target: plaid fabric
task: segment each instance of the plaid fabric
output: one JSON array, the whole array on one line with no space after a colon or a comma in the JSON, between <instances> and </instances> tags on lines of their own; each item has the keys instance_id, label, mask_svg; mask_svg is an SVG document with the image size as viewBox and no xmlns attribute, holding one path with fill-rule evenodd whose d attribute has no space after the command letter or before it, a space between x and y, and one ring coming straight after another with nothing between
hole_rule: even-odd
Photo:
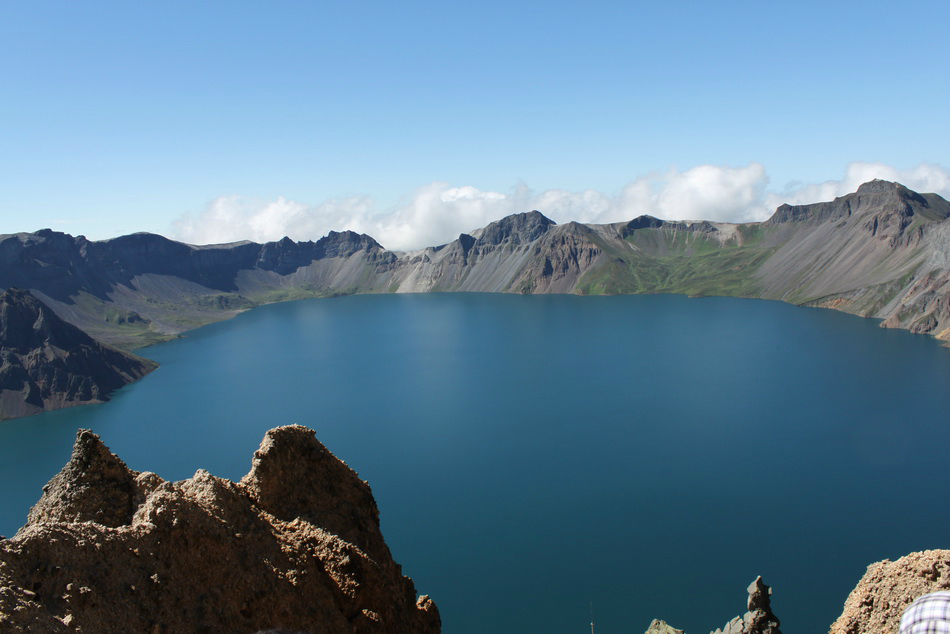
<instances>
[{"instance_id":1,"label":"plaid fabric","mask_svg":"<svg viewBox=\"0 0 950 634\"><path fill-rule=\"evenodd\" d=\"M914 601L904 612L900 623L899 634L950 634L950 591L941 591L922 596Z\"/></svg>"}]
</instances>

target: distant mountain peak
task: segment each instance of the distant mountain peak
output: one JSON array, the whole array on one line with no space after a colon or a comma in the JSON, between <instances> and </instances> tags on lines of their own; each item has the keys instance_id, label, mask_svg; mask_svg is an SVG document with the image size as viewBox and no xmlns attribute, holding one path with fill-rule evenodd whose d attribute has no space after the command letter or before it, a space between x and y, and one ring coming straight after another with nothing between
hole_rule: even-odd
<instances>
[{"instance_id":1,"label":"distant mountain peak","mask_svg":"<svg viewBox=\"0 0 950 634\"><path fill-rule=\"evenodd\" d=\"M644 214L637 217L625 225L625 229L629 232L641 229L654 229L662 227L665 223L665 221L651 215Z\"/></svg>"},{"instance_id":2,"label":"distant mountain peak","mask_svg":"<svg viewBox=\"0 0 950 634\"><path fill-rule=\"evenodd\" d=\"M889 181L882 179L873 179L860 185L854 193L856 194L883 193L893 191L910 191L900 183Z\"/></svg>"},{"instance_id":3,"label":"distant mountain peak","mask_svg":"<svg viewBox=\"0 0 950 634\"><path fill-rule=\"evenodd\" d=\"M909 189L900 183L888 181L880 179L875 179L861 184L854 193L847 195L852 197L869 196L877 196L892 197L899 200L906 201L913 201L920 204L926 204L925 199L918 193Z\"/></svg>"},{"instance_id":4,"label":"distant mountain peak","mask_svg":"<svg viewBox=\"0 0 950 634\"><path fill-rule=\"evenodd\" d=\"M885 179L875 178L860 184L856 191L879 189L892 189L900 187L904 187L901 184L894 181L889 181Z\"/></svg>"},{"instance_id":5,"label":"distant mountain peak","mask_svg":"<svg viewBox=\"0 0 950 634\"><path fill-rule=\"evenodd\" d=\"M536 210L513 214L491 223L482 230L478 240L484 244L500 244L504 242L510 242L514 244L522 244L534 241L542 235L556 223Z\"/></svg>"},{"instance_id":6,"label":"distant mountain peak","mask_svg":"<svg viewBox=\"0 0 950 634\"><path fill-rule=\"evenodd\" d=\"M871 215L896 211L908 215L912 215L921 209L935 207L942 210L947 202L935 194L919 194L899 183L878 179L861 184L856 191L836 198L833 201L799 205L784 204L778 207L768 222L772 224L791 222L819 223L849 217L853 215ZM947 215L938 211L943 217Z\"/></svg>"}]
</instances>

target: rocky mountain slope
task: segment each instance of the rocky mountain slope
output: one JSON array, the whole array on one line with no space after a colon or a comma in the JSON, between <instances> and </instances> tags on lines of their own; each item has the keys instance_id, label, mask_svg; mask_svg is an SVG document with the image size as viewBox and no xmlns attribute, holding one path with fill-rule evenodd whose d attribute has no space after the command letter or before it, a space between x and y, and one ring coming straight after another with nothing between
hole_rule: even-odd
<instances>
[{"instance_id":1,"label":"rocky mountain slope","mask_svg":"<svg viewBox=\"0 0 950 634\"><path fill-rule=\"evenodd\" d=\"M235 243L226 245L190 246L150 234L136 234L99 242L50 231L0 236L0 286L29 288L63 318L102 340L129 349L155 342L259 304L287 299L354 293L443 291L608 294L660 292L769 298L836 309L885 320L885 325L950 338L950 203L935 194L917 194L896 183L873 181L834 201L800 206L782 205L768 221L760 223L670 222L647 216L609 225L556 224L537 211L512 215L446 244L408 253L388 252L369 236L334 232L316 242Z\"/></svg>"},{"instance_id":2,"label":"rocky mountain slope","mask_svg":"<svg viewBox=\"0 0 950 634\"><path fill-rule=\"evenodd\" d=\"M556 224L537 211L512 215L443 245L403 254L387 251L370 236L335 231L315 242L295 242L286 238L278 242L191 246L147 233L96 242L51 231L0 236L0 288L27 287L59 316L100 340L129 350L144 346L261 304L289 299L359 293L454 291L480 292L608 294L669 293L763 298L836 309L882 320L885 327L904 328L950 341L950 203L935 194L918 194L896 183L874 180L831 202L779 207L769 221L758 223L670 222L647 216L609 225Z\"/></svg>"},{"instance_id":3,"label":"rocky mountain slope","mask_svg":"<svg viewBox=\"0 0 950 634\"><path fill-rule=\"evenodd\" d=\"M250 472L237 484L200 470L189 480L168 483L155 474L132 471L90 431L79 431L70 462L49 482L25 525L12 539L0 540L0 629L4 632L252 632L274 630L318 633L438 633L441 627L437 607L427 596L416 597L414 586L393 560L379 529L379 512L368 485L316 440L312 431L299 425L269 430L254 457Z\"/></svg>"},{"instance_id":4,"label":"rocky mountain slope","mask_svg":"<svg viewBox=\"0 0 950 634\"><path fill-rule=\"evenodd\" d=\"M228 317L260 303L304 297L377 290L375 273L395 261L397 256L384 250L371 238L350 232L332 233L316 242L294 242L288 239L262 245L248 242L198 247L175 242L154 234L135 234L98 242L49 230L0 236L0 288L27 288L62 317L98 339L130 350L166 339L188 329Z\"/></svg>"},{"instance_id":5,"label":"rocky mountain slope","mask_svg":"<svg viewBox=\"0 0 950 634\"><path fill-rule=\"evenodd\" d=\"M766 224L770 231L789 235L755 274L762 284L763 297L834 308L861 315L886 319L885 325L933 335L945 340L950 339L950 204L936 194L917 194L896 183L873 181L861 186L857 192L831 202L797 207L781 206Z\"/></svg>"},{"instance_id":6,"label":"rocky mountain slope","mask_svg":"<svg viewBox=\"0 0 950 634\"><path fill-rule=\"evenodd\" d=\"M143 376L157 366L152 362L99 343L75 326L64 321L27 291L9 287L0 298L0 419L29 415L48 409L106 401L111 392Z\"/></svg>"}]
</instances>

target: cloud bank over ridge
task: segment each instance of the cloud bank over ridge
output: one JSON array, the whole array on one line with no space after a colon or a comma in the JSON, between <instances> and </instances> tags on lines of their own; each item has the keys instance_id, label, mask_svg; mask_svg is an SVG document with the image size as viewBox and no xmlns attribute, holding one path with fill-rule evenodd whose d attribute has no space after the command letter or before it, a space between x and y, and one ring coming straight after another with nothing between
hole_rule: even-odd
<instances>
[{"instance_id":1,"label":"cloud bank over ridge","mask_svg":"<svg viewBox=\"0 0 950 634\"><path fill-rule=\"evenodd\" d=\"M876 178L900 182L915 191L934 192L950 199L950 169L926 162L906 171L878 163L849 163L842 179L813 184L793 183L780 192L767 189L769 180L765 167L755 162L742 167L702 165L683 171L654 172L635 179L613 195L589 189L581 192L553 189L537 192L521 182L506 193L436 182L417 188L405 203L388 210L379 210L370 196L335 197L314 205L282 198L270 201L232 195L215 198L202 212L181 215L172 225L173 237L195 245L249 240L264 242L288 236L296 240L316 240L333 230L350 230L371 235L389 250L409 250L446 243L458 236L513 213L536 209L557 222L609 223L630 220L645 213L669 220L699 219L729 222L765 221L780 203L801 204L830 200L853 191L862 183Z\"/></svg>"}]
</instances>

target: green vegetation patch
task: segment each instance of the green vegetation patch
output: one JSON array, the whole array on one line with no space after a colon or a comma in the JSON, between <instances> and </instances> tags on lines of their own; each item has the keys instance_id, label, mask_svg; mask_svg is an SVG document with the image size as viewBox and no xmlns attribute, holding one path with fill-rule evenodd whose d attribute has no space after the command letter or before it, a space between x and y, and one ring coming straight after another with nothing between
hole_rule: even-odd
<instances>
[{"instance_id":1,"label":"green vegetation patch","mask_svg":"<svg viewBox=\"0 0 950 634\"><path fill-rule=\"evenodd\" d=\"M267 291L253 294L252 297L257 304L266 304L304 299L328 297L344 294L352 294L343 291L330 289L329 287L303 286L268 289Z\"/></svg>"},{"instance_id":2,"label":"green vegetation patch","mask_svg":"<svg viewBox=\"0 0 950 634\"><path fill-rule=\"evenodd\" d=\"M753 297L758 295L759 287L754 275L759 266L773 253L774 249L743 248L731 246L709 249L707 243L700 253L692 255L670 255L663 257L651 257L642 253L632 258L617 258L586 273L578 283L578 292L584 294L674 293L697 296L714 295Z\"/></svg>"},{"instance_id":3,"label":"green vegetation patch","mask_svg":"<svg viewBox=\"0 0 950 634\"><path fill-rule=\"evenodd\" d=\"M736 227L737 232L741 237L742 246L747 248L757 246L764 242L768 238L774 234L774 229L761 223L748 223L746 224L741 224Z\"/></svg>"}]
</instances>

